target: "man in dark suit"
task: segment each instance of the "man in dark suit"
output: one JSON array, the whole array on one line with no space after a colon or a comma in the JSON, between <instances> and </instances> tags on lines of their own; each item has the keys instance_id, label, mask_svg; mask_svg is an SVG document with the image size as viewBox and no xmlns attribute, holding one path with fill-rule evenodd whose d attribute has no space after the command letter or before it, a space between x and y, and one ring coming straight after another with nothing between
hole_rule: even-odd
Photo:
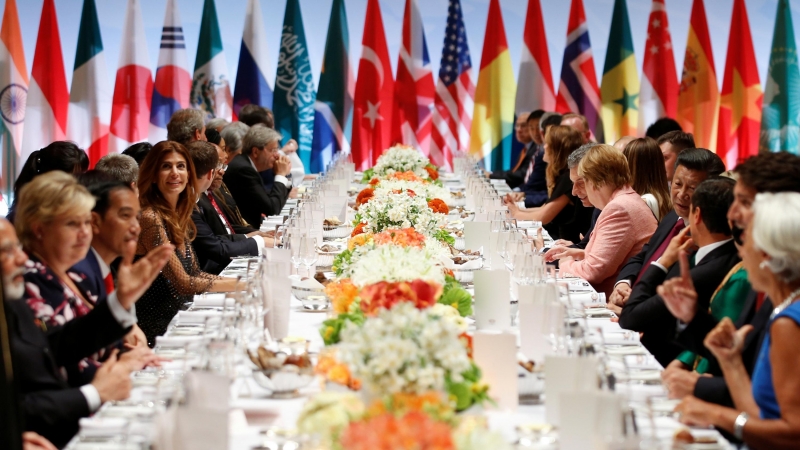
<instances>
[{"instance_id":1,"label":"man in dark suit","mask_svg":"<svg viewBox=\"0 0 800 450\"><path fill-rule=\"evenodd\" d=\"M92 383L76 388L69 387L60 368L73 364L118 340L128 332L136 320L133 305L149 286L175 250L171 245L161 245L132 265L136 246L133 242L128 245L120 270L118 289L104 301L99 303L86 315L67 322L64 326L50 327L46 333L37 326L32 311L24 300L20 300L25 293L23 275L27 256L22 250L12 225L4 219L0 219L0 250L3 284L14 374L19 392L19 403L24 419L26 430L38 433L60 448L64 446L78 430L78 420L96 411L104 401L127 399L131 388L130 373L158 360L146 346L140 346L118 359L116 349L96 373Z\"/></svg>"},{"instance_id":2,"label":"man in dark suit","mask_svg":"<svg viewBox=\"0 0 800 450\"><path fill-rule=\"evenodd\" d=\"M528 167L531 159L538 150L542 144L541 133L532 134L531 130L535 126L538 132L539 121L544 112L543 110L537 110L531 113L522 113L518 114L515 126L515 133L517 141L523 144L519 159L515 162L510 170L506 171L494 171L488 176L492 179L501 179L505 181L507 185L513 189L521 186L524 182Z\"/></svg>"},{"instance_id":3,"label":"man in dark suit","mask_svg":"<svg viewBox=\"0 0 800 450\"><path fill-rule=\"evenodd\" d=\"M229 163L228 168L223 178L239 208L244 219L254 227L260 227L262 220L262 215L269 216L280 213L288 197L292 184L287 178L291 169L291 164L286 156L281 156L278 152L281 137L279 133L262 125L254 125L243 138L243 153L237 156ZM270 191L265 190L258 172L273 168L276 174L274 183Z\"/></svg>"},{"instance_id":4,"label":"man in dark suit","mask_svg":"<svg viewBox=\"0 0 800 450\"><path fill-rule=\"evenodd\" d=\"M198 141L190 143L187 147L192 159L196 174L196 183L195 190L200 193L197 206L192 213L192 218L197 230L192 245L198 257L199 264L206 272L218 274L227 266L232 257L243 256L257 256L261 254L265 246L265 239L256 233L251 237L236 233L213 196L209 197L207 193L215 180L215 171L225 169L219 162L219 148L211 143Z\"/></svg>"},{"instance_id":5,"label":"man in dark suit","mask_svg":"<svg viewBox=\"0 0 800 450\"><path fill-rule=\"evenodd\" d=\"M609 308L618 312L630 296L632 287L649 266L651 262L657 260L666 249L670 241L674 237L683 229L688 218L692 195L697 186L707 178L721 174L725 169L723 162L717 155L705 149L686 149L678 156L673 182L671 186L671 198L674 210L663 218L650 240L637 255L631 258L621 270L614 290L609 299Z\"/></svg>"},{"instance_id":6,"label":"man in dark suit","mask_svg":"<svg viewBox=\"0 0 800 450\"><path fill-rule=\"evenodd\" d=\"M707 309L713 294L730 270L740 261L726 216L733 199L733 189L734 181L728 178L712 178L700 183L692 196L688 226L671 240L663 254L647 267L635 286L619 317L619 323L622 328L645 333L641 343L666 367L683 349L673 340L677 322L655 290L666 280L680 276L680 267L677 263L679 251L697 247L691 258L692 266L690 274L697 290L699 305Z\"/></svg>"},{"instance_id":7,"label":"man in dark suit","mask_svg":"<svg viewBox=\"0 0 800 450\"><path fill-rule=\"evenodd\" d=\"M677 364L670 364L661 376L671 395L676 398L692 395L706 401L723 405L732 406L731 396L716 360L703 344L705 337L719 322L704 308L700 307L696 299L675 295L674 287L679 286L685 289L695 289L689 281L676 278L659 289L668 309L679 321L677 339L686 348L706 358L709 362L708 376L702 376ZM734 190L734 200L728 212L728 219L732 226L734 239L739 245L742 232L753 216L751 206L758 192L800 192L800 157L785 152L763 154L750 158L734 169L738 177ZM773 306L770 299L752 290L746 300L740 316L735 322L737 329L748 324L753 326L753 330L746 336L742 359L748 373L752 374Z\"/></svg>"}]
</instances>

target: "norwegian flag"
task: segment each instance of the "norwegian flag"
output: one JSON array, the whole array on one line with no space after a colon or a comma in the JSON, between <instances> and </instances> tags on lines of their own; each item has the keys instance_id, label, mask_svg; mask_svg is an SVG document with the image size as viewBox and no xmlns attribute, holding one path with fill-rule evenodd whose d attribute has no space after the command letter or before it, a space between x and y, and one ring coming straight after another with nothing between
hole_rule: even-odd
<instances>
[{"instance_id":1,"label":"norwegian flag","mask_svg":"<svg viewBox=\"0 0 800 450\"><path fill-rule=\"evenodd\" d=\"M427 156L430 148L431 118L435 89L423 26L416 0L406 0L402 34L402 43L398 58L397 73L395 85L395 110L393 128L393 136L395 140L414 147Z\"/></svg>"},{"instance_id":2,"label":"norwegian flag","mask_svg":"<svg viewBox=\"0 0 800 450\"><path fill-rule=\"evenodd\" d=\"M446 170L452 170L452 159L454 154L468 153L475 89L471 75L471 62L460 0L450 0L447 24L438 80L432 121L433 127L431 135L430 158L434 164Z\"/></svg>"}]
</instances>

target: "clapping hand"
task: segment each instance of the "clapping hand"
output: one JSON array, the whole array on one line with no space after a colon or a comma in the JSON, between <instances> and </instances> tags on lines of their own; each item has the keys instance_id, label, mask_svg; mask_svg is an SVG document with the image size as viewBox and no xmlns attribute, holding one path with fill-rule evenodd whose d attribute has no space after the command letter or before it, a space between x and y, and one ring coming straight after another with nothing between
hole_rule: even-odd
<instances>
[{"instance_id":1,"label":"clapping hand","mask_svg":"<svg viewBox=\"0 0 800 450\"><path fill-rule=\"evenodd\" d=\"M117 273L117 281L116 292L120 304L127 310L142 296L156 278L173 253L175 247L168 243L155 247L135 263L133 262L137 241L128 241L126 245L122 260Z\"/></svg>"},{"instance_id":2,"label":"clapping hand","mask_svg":"<svg viewBox=\"0 0 800 450\"><path fill-rule=\"evenodd\" d=\"M689 323L694 318L697 308L697 295L690 272L688 257L685 251L680 251L680 265L681 273L680 277L676 277L665 281L662 285L657 288L657 293L664 301L671 314L678 319L685 323Z\"/></svg>"},{"instance_id":3,"label":"clapping hand","mask_svg":"<svg viewBox=\"0 0 800 450\"><path fill-rule=\"evenodd\" d=\"M719 323L705 338L704 344L716 358L721 365L732 364L737 362L741 362L741 354L743 349L746 336L753 329L752 325L745 325L737 331L731 319L726 317L722 319Z\"/></svg>"}]
</instances>

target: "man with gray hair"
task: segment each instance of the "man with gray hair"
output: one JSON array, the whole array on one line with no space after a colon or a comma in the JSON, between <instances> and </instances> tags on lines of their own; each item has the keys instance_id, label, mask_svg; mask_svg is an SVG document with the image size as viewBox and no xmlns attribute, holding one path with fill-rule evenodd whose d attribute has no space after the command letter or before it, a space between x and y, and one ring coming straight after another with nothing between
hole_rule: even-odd
<instances>
[{"instance_id":1,"label":"man with gray hair","mask_svg":"<svg viewBox=\"0 0 800 450\"><path fill-rule=\"evenodd\" d=\"M251 127L243 139L243 153L238 155L229 162L228 167L223 179L237 204L244 219L254 227L259 228L262 221L262 215L269 216L279 214L285 204L292 186L291 182L287 177L291 171L291 163L287 157L278 153L282 136L274 129L258 124ZM271 169L275 172L275 180L270 190L265 189L259 172Z\"/></svg>"},{"instance_id":2,"label":"man with gray hair","mask_svg":"<svg viewBox=\"0 0 800 450\"><path fill-rule=\"evenodd\" d=\"M209 120L206 124L206 128L215 130L219 132L230 123L223 118L218 117Z\"/></svg>"},{"instance_id":3,"label":"man with gray hair","mask_svg":"<svg viewBox=\"0 0 800 450\"><path fill-rule=\"evenodd\" d=\"M175 112L167 125L167 140L178 142L184 145L194 141L206 141L205 132L204 113L196 109L182 109Z\"/></svg>"},{"instance_id":4,"label":"man with gray hair","mask_svg":"<svg viewBox=\"0 0 800 450\"><path fill-rule=\"evenodd\" d=\"M131 187L138 197L138 188L137 184L139 167L134 158L130 156L121 154L107 154L98 161L95 167L96 171L104 173L117 180L122 182Z\"/></svg>"},{"instance_id":5,"label":"man with gray hair","mask_svg":"<svg viewBox=\"0 0 800 450\"><path fill-rule=\"evenodd\" d=\"M582 256L584 250L588 244L591 235L601 211L595 207L592 217L590 226L580 242L576 243L560 239L555 242L553 247L545 253L545 260L549 262L569 256L573 257ZM578 148L569 155L567 164L570 172L570 178L573 183L573 188L572 193L581 200L583 206L588 207L594 206L589 200L586 191L584 179L578 173L578 167L581 160L590 149L601 144L593 143L587 143Z\"/></svg>"},{"instance_id":6,"label":"man with gray hair","mask_svg":"<svg viewBox=\"0 0 800 450\"><path fill-rule=\"evenodd\" d=\"M233 122L223 128L220 134L225 143L225 150L228 155L227 161L232 161L234 157L242 152L242 140L251 127L242 122L236 121L238 122Z\"/></svg>"}]
</instances>

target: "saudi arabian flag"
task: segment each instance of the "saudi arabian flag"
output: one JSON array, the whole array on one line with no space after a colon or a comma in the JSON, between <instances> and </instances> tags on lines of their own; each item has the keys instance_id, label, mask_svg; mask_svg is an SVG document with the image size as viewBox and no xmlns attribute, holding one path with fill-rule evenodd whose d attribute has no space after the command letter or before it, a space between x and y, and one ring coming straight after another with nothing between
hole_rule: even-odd
<instances>
[{"instance_id":1,"label":"saudi arabian flag","mask_svg":"<svg viewBox=\"0 0 800 450\"><path fill-rule=\"evenodd\" d=\"M611 144L623 136L636 136L638 132L638 111L639 81L628 15L625 0L615 0L610 33L601 87L601 98L602 102L601 115L604 128L604 135L605 141Z\"/></svg>"},{"instance_id":2,"label":"saudi arabian flag","mask_svg":"<svg viewBox=\"0 0 800 450\"><path fill-rule=\"evenodd\" d=\"M286 6L273 99L273 106L275 122L275 129L283 135L283 144L293 137L298 143L298 154L306 168L310 167L314 120L314 106L316 94L314 90L313 74L311 69L300 8L298 0L288 0Z\"/></svg>"},{"instance_id":3,"label":"saudi arabian flag","mask_svg":"<svg viewBox=\"0 0 800 450\"><path fill-rule=\"evenodd\" d=\"M768 74L763 100L763 105L759 151L767 152L787 151L798 155L798 149L800 130L800 72L798 68L798 57L793 28L790 4L788 0L779 0L778 8Z\"/></svg>"},{"instance_id":4,"label":"saudi arabian flag","mask_svg":"<svg viewBox=\"0 0 800 450\"><path fill-rule=\"evenodd\" d=\"M221 117L228 121L232 120L232 97L227 74L227 69L214 0L205 0L201 22L200 33L191 92L191 106L206 112L207 118Z\"/></svg>"}]
</instances>

